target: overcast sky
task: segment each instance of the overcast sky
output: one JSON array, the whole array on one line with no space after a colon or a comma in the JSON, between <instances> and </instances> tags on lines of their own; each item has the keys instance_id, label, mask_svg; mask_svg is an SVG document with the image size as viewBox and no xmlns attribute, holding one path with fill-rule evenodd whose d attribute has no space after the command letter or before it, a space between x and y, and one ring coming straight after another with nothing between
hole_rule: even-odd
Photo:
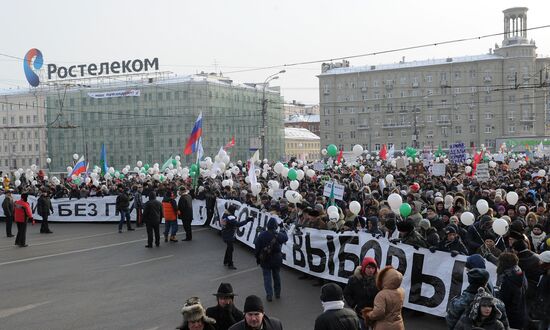
<instances>
[{"instance_id":1,"label":"overcast sky","mask_svg":"<svg viewBox=\"0 0 550 330\"><path fill-rule=\"evenodd\" d=\"M521 6L528 7L528 28L550 24L550 0L467 0L457 1L365 0L341 1L311 0L279 0L275 1L247 0L144 1L140 0L123 1L105 0L84 1L70 0L65 1L11 0L2 2L0 21L1 38L0 53L22 58L29 48L38 48L43 52L45 62L60 65L84 64L159 57L160 69L183 75L202 71L221 72L239 82L262 82L266 77L282 68L255 70L251 69L361 54L503 32L503 9ZM351 66L399 62L404 55L407 61L456 56L484 54L503 40L501 36L454 44L352 59ZM318 79L321 63L288 67L276 84L280 84L286 101L295 100L309 104L318 104ZM22 61L0 55L0 88L29 88L23 73ZM537 42L539 56L550 56L550 28L528 31L528 36Z\"/></svg>"}]
</instances>

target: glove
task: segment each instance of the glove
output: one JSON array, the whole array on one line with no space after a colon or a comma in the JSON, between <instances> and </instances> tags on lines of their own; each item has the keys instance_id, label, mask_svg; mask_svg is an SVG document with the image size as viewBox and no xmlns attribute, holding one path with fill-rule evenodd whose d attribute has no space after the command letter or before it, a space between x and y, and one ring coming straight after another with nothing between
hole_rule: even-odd
<instances>
[{"instance_id":1,"label":"glove","mask_svg":"<svg viewBox=\"0 0 550 330\"><path fill-rule=\"evenodd\" d=\"M429 246L429 250L431 253L435 253L436 251L436 247L435 246L431 246L430 248Z\"/></svg>"},{"instance_id":2,"label":"glove","mask_svg":"<svg viewBox=\"0 0 550 330\"><path fill-rule=\"evenodd\" d=\"M417 245L412 245L415 250L419 250L419 246Z\"/></svg>"},{"instance_id":3,"label":"glove","mask_svg":"<svg viewBox=\"0 0 550 330\"><path fill-rule=\"evenodd\" d=\"M400 239L396 238L395 239L391 239L390 242L390 243L397 244L400 242Z\"/></svg>"},{"instance_id":4,"label":"glove","mask_svg":"<svg viewBox=\"0 0 550 330\"><path fill-rule=\"evenodd\" d=\"M453 250L449 253L452 255L450 256L454 258L455 257L459 254L459 252L455 250Z\"/></svg>"}]
</instances>

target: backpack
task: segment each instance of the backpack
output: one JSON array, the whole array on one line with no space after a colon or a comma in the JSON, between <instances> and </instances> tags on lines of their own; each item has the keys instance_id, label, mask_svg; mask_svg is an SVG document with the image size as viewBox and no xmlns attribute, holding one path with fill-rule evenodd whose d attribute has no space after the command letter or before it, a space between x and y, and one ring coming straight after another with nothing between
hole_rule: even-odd
<instances>
[{"instance_id":1,"label":"backpack","mask_svg":"<svg viewBox=\"0 0 550 330\"><path fill-rule=\"evenodd\" d=\"M271 256L275 247L276 241L277 236L274 236L272 240L271 240L269 244L262 248L259 254L259 259L261 263L263 263L267 261Z\"/></svg>"}]
</instances>

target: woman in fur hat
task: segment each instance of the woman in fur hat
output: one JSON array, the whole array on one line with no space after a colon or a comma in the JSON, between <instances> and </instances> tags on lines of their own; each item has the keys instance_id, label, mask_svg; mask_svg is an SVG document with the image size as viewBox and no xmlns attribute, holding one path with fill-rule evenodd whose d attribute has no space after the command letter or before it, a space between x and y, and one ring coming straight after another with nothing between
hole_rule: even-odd
<instances>
[{"instance_id":1,"label":"woman in fur hat","mask_svg":"<svg viewBox=\"0 0 550 330\"><path fill-rule=\"evenodd\" d=\"M479 288L478 292L475 297L472 303L470 311L464 313L454 328L455 330L478 329L503 330L506 328L499 319L502 314L496 306L495 298L488 293L483 288Z\"/></svg>"},{"instance_id":2,"label":"woman in fur hat","mask_svg":"<svg viewBox=\"0 0 550 330\"><path fill-rule=\"evenodd\" d=\"M183 318L183 322L181 326L176 329L185 330L215 330L214 323L215 325L216 321L210 317L206 316L205 310L201 304L199 297L191 297L186 301L184 306L181 311Z\"/></svg>"}]
</instances>

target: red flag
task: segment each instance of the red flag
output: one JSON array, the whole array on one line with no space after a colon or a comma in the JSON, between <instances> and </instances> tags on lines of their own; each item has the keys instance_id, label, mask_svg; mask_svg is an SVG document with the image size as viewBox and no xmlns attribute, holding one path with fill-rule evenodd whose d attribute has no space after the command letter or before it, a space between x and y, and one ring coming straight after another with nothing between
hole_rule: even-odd
<instances>
[{"instance_id":1,"label":"red flag","mask_svg":"<svg viewBox=\"0 0 550 330\"><path fill-rule=\"evenodd\" d=\"M235 137L233 136L231 140L232 141L230 141L225 145L223 149L226 150L230 148L235 146Z\"/></svg>"},{"instance_id":2,"label":"red flag","mask_svg":"<svg viewBox=\"0 0 550 330\"><path fill-rule=\"evenodd\" d=\"M481 161L483 158L483 150L479 150L481 151L478 153L475 152L475 147L474 149L474 158L472 164L472 170L471 174L472 176L475 174L477 166Z\"/></svg>"},{"instance_id":3,"label":"red flag","mask_svg":"<svg viewBox=\"0 0 550 330\"><path fill-rule=\"evenodd\" d=\"M380 159L385 160L387 159L387 148L385 143L384 145L383 143L382 148L379 152L379 155Z\"/></svg>"},{"instance_id":4,"label":"red flag","mask_svg":"<svg viewBox=\"0 0 550 330\"><path fill-rule=\"evenodd\" d=\"M340 164L343 157L343 150L340 150L339 154L337 158L336 162Z\"/></svg>"}]
</instances>

